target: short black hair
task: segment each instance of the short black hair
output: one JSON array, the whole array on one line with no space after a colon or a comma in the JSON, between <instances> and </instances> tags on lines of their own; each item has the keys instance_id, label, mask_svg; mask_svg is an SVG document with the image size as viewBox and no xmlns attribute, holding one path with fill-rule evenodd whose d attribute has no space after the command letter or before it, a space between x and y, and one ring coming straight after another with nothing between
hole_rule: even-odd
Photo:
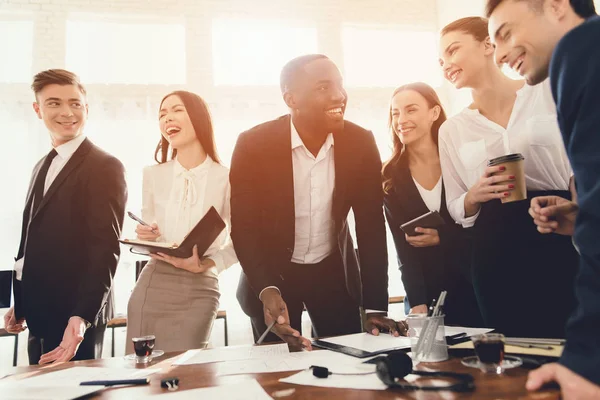
<instances>
[{"instance_id":1,"label":"short black hair","mask_svg":"<svg viewBox=\"0 0 600 400\"><path fill-rule=\"evenodd\" d=\"M297 79L300 74L304 71L304 67L313 61L321 59L329 59L328 57L322 54L307 54L295 58L286 63L282 69L280 76L280 88L282 93L285 93L287 89L291 87Z\"/></svg>"},{"instance_id":2,"label":"short black hair","mask_svg":"<svg viewBox=\"0 0 600 400\"><path fill-rule=\"evenodd\" d=\"M594 0L570 0L570 4L573 9L579 16L583 18L587 18L596 15ZM487 0L485 10L485 15L489 18L493 12L504 0ZM518 1L527 1L534 10L541 10L541 5L546 0L515 0Z\"/></svg>"}]
</instances>

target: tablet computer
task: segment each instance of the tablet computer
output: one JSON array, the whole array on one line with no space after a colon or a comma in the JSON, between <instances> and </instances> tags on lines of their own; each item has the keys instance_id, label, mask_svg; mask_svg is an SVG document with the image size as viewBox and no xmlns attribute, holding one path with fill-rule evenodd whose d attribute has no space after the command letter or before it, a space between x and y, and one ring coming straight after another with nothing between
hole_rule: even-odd
<instances>
[{"instance_id":1,"label":"tablet computer","mask_svg":"<svg viewBox=\"0 0 600 400\"><path fill-rule=\"evenodd\" d=\"M419 227L424 228L430 228L428 229L436 228L445 224L445 222L441 215L436 211L431 211L418 217L399 226L408 236L415 236L420 233L415 232L415 228Z\"/></svg>"}]
</instances>

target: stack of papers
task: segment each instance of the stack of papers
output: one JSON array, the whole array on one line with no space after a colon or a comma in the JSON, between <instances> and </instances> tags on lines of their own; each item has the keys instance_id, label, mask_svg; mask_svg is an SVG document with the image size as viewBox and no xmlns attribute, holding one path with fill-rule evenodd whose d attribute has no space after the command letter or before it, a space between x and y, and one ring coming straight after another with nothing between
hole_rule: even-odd
<instances>
[{"instance_id":1,"label":"stack of papers","mask_svg":"<svg viewBox=\"0 0 600 400\"><path fill-rule=\"evenodd\" d=\"M215 362L263 359L289 354L289 350L287 344L283 343L282 344L259 346L231 346L220 348L201 350L190 350L183 354L173 365L186 365L212 363Z\"/></svg>"},{"instance_id":2,"label":"stack of papers","mask_svg":"<svg viewBox=\"0 0 600 400\"><path fill-rule=\"evenodd\" d=\"M320 340L323 342L331 343L365 351L371 353L381 352L387 350L406 349L410 349L411 345L411 339L407 337L397 337L387 334L380 334L379 336L375 336L368 333L357 333L359 334L354 334L329 338Z\"/></svg>"},{"instance_id":3,"label":"stack of papers","mask_svg":"<svg viewBox=\"0 0 600 400\"><path fill-rule=\"evenodd\" d=\"M265 391L259 383L255 380L249 380L235 384L231 384L220 386L205 388L188 390L164 394L160 395L161 399L169 400L202 399L217 399L240 400L271 400L272 398Z\"/></svg>"},{"instance_id":4,"label":"stack of papers","mask_svg":"<svg viewBox=\"0 0 600 400\"><path fill-rule=\"evenodd\" d=\"M326 367L333 372L357 372L374 371L375 366L371 364L362 364L363 360L327 350L316 350L291 353L283 355L250 360L244 360L219 363L217 370L217 375L251 374L256 373L266 373L307 370L313 365Z\"/></svg>"},{"instance_id":5,"label":"stack of papers","mask_svg":"<svg viewBox=\"0 0 600 400\"><path fill-rule=\"evenodd\" d=\"M18 379L18 374L0 381L0 398L9 400L16 399L32 399L43 400L47 399L66 400L78 398L95 392L104 389L104 386L79 386L80 382L86 381L99 380L131 379L148 377L161 369L135 369L92 367L72 367L53 372L36 375L30 378Z\"/></svg>"}]
</instances>

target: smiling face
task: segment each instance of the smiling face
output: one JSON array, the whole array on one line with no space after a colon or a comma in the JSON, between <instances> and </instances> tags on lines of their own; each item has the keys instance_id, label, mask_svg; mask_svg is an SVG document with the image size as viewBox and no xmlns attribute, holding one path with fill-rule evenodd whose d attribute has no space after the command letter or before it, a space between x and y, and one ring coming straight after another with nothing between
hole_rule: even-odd
<instances>
[{"instance_id":1,"label":"smiling face","mask_svg":"<svg viewBox=\"0 0 600 400\"><path fill-rule=\"evenodd\" d=\"M159 112L159 123L161 134L168 141L172 148L178 150L198 140L196 133L184 104L180 97L176 95L171 95L164 99Z\"/></svg>"},{"instance_id":2,"label":"smiling face","mask_svg":"<svg viewBox=\"0 0 600 400\"><path fill-rule=\"evenodd\" d=\"M74 85L70 85L48 84L36 94L36 101L33 105L35 111L39 118L43 120L45 125L50 133L54 147L59 146L81 135L87 119L88 113L88 107L83 93Z\"/></svg>"},{"instance_id":3,"label":"smiling face","mask_svg":"<svg viewBox=\"0 0 600 400\"><path fill-rule=\"evenodd\" d=\"M458 89L466 87L471 89L476 77L487 65L493 55L493 47L488 39L479 42L472 34L457 30L444 34L440 39L440 57L439 62L443 71L444 77Z\"/></svg>"},{"instance_id":4,"label":"smiling face","mask_svg":"<svg viewBox=\"0 0 600 400\"><path fill-rule=\"evenodd\" d=\"M525 1L517 1L509 0L501 3L491 14L489 22L489 34L496 46L496 62L500 64L504 63L525 78L528 84L534 85L543 81L548 75L548 68L554 48L562 36L559 25L560 15L560 9L553 8L553 2L547 1L537 10Z\"/></svg>"},{"instance_id":5,"label":"smiling face","mask_svg":"<svg viewBox=\"0 0 600 400\"><path fill-rule=\"evenodd\" d=\"M295 117L303 120L305 124L328 133L342 131L344 124L344 116L347 99L347 94L343 86L343 79L336 65L330 59L318 59L309 63L304 67L304 71L293 85L284 95L287 104L293 111Z\"/></svg>"},{"instance_id":6,"label":"smiling face","mask_svg":"<svg viewBox=\"0 0 600 400\"><path fill-rule=\"evenodd\" d=\"M419 92L412 90L402 90L393 96L391 104L391 117L392 127L395 133L403 144L407 146L431 135L431 129L434 122L439 118L441 110L439 106L430 107L426 99Z\"/></svg>"}]
</instances>

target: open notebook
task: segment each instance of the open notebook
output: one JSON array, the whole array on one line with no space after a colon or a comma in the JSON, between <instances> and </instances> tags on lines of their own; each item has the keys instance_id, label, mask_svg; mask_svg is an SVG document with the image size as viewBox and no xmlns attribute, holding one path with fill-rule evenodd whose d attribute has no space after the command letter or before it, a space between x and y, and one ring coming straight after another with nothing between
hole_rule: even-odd
<instances>
[{"instance_id":1,"label":"open notebook","mask_svg":"<svg viewBox=\"0 0 600 400\"><path fill-rule=\"evenodd\" d=\"M201 220L195 226L184 238L180 244L174 243L166 243L146 241L131 239L123 239L118 241L131 247L131 252L144 255L158 252L172 256L182 258L187 258L192 256L194 244L198 246L198 255L203 255L223 230L226 225L214 207L211 207Z\"/></svg>"}]
</instances>

